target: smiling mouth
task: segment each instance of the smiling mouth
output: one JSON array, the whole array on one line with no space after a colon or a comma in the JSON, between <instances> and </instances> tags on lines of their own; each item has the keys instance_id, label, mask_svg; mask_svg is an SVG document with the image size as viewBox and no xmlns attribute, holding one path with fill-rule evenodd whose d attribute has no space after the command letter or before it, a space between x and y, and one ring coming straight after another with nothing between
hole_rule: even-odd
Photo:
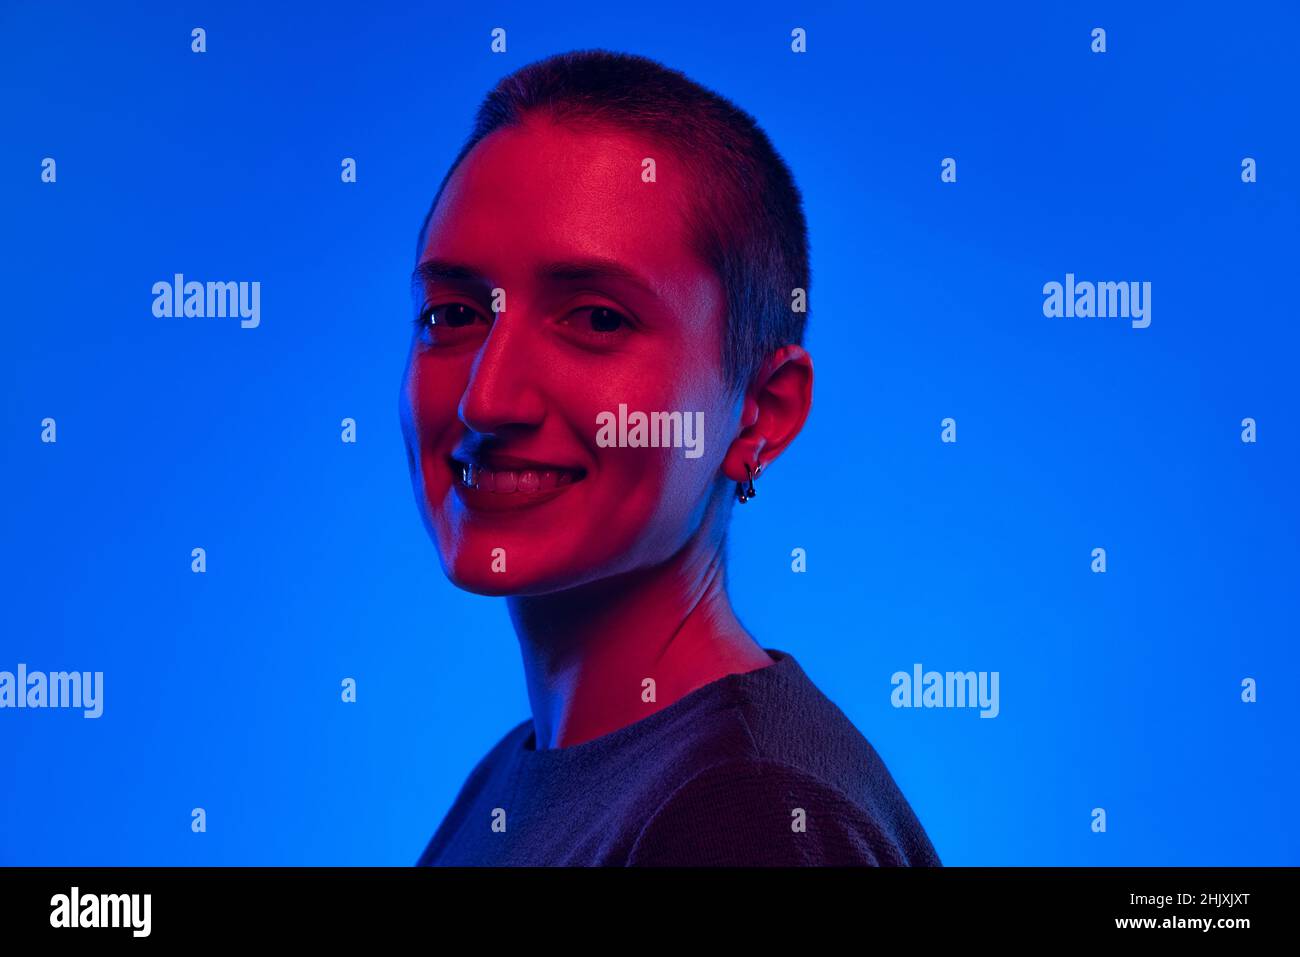
<instances>
[{"instance_id":1,"label":"smiling mouth","mask_svg":"<svg viewBox=\"0 0 1300 957\"><path fill-rule=\"evenodd\" d=\"M587 474L584 469L573 469L539 463L492 463L496 468L482 462L466 462L453 458L448 460L457 488L495 495L509 495L524 496L554 491L581 481Z\"/></svg>"}]
</instances>

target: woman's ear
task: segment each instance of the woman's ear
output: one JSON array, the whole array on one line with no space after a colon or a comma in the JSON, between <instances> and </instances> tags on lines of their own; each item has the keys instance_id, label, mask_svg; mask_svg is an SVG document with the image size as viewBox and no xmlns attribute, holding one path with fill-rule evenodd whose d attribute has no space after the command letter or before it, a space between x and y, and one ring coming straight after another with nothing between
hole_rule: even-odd
<instances>
[{"instance_id":1,"label":"woman's ear","mask_svg":"<svg viewBox=\"0 0 1300 957\"><path fill-rule=\"evenodd\" d=\"M801 346L792 344L780 348L763 363L744 394L739 431L723 459L723 472L731 480L740 482L748 479L747 465L765 470L795 438L802 428L810 411L812 398L813 370L811 357Z\"/></svg>"}]
</instances>

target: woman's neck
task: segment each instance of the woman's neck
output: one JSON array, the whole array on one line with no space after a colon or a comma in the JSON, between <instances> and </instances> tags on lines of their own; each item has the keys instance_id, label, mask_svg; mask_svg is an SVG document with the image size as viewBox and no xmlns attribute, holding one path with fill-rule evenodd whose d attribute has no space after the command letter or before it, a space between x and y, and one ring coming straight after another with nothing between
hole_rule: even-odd
<instances>
[{"instance_id":1,"label":"woman's neck","mask_svg":"<svg viewBox=\"0 0 1300 957\"><path fill-rule=\"evenodd\" d=\"M774 663L737 620L726 592L721 542L703 548L697 538L664 563L554 595L513 597L507 600L520 643L538 750L568 747L611 733L674 703L686 694L726 675L754 670ZM650 700L645 679L653 679L654 700Z\"/></svg>"}]
</instances>

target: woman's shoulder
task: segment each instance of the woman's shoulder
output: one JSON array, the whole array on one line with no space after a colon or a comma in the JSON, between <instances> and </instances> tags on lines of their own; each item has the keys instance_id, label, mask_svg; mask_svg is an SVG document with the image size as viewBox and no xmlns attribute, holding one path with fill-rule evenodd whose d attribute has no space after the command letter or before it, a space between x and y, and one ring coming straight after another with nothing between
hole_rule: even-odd
<instances>
[{"instance_id":1,"label":"woman's shoulder","mask_svg":"<svg viewBox=\"0 0 1300 957\"><path fill-rule=\"evenodd\" d=\"M647 819L631 848L629 866L935 866L941 862L914 818L902 819L861 805L833 785L803 769L781 761L749 755L727 759L700 770L678 786Z\"/></svg>"},{"instance_id":2,"label":"woman's shoulder","mask_svg":"<svg viewBox=\"0 0 1300 957\"><path fill-rule=\"evenodd\" d=\"M777 666L738 676L727 708L715 713L713 721L700 722L683 758L637 842L636 862L663 861L679 844L684 852L721 855L739 854L759 862L882 865L940 864L932 845L879 754L857 727L812 681L790 655L778 651Z\"/></svg>"},{"instance_id":3,"label":"woman's shoulder","mask_svg":"<svg viewBox=\"0 0 1300 957\"><path fill-rule=\"evenodd\" d=\"M784 652L773 652L780 655L776 666L743 676L733 703L752 743L751 753L755 757L792 766L843 790L851 797L859 797L859 785L868 784L887 772L876 750L842 710L826 696L806 673L794 657Z\"/></svg>"}]
</instances>

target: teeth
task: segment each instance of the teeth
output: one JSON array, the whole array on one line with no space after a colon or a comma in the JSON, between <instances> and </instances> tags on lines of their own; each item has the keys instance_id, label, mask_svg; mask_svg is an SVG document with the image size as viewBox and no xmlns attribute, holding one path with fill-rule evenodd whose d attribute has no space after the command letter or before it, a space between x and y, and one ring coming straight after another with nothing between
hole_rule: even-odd
<instances>
[{"instance_id":1,"label":"teeth","mask_svg":"<svg viewBox=\"0 0 1300 957\"><path fill-rule=\"evenodd\" d=\"M574 483L578 473L566 470L490 470L481 466L461 465L459 478L462 485L482 491L506 494L517 492L526 493L544 491Z\"/></svg>"}]
</instances>

